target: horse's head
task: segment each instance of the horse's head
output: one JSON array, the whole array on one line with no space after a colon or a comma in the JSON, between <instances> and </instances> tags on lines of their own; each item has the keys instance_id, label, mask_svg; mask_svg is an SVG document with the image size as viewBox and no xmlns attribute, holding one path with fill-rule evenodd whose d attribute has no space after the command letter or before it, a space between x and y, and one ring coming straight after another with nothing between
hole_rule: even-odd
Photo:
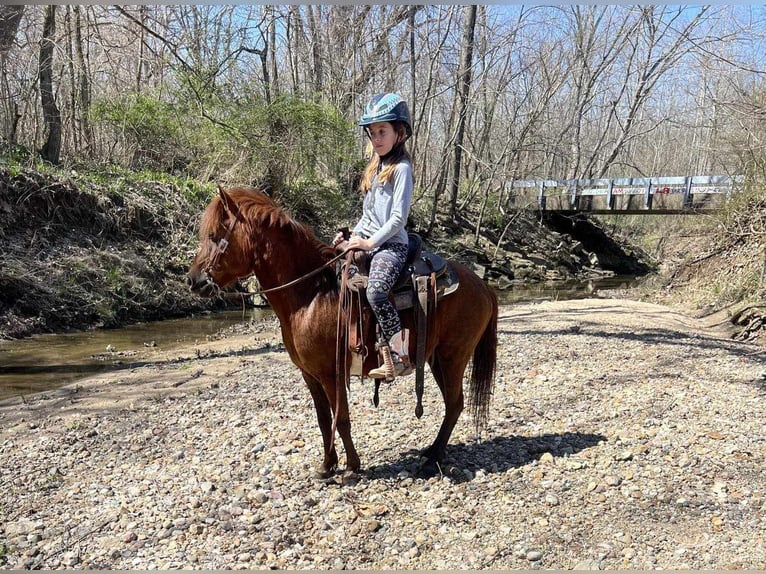
<instances>
[{"instance_id":1,"label":"horse's head","mask_svg":"<svg viewBox=\"0 0 766 574\"><path fill-rule=\"evenodd\" d=\"M192 291L207 297L219 294L221 290L240 278L248 275L251 271L251 259L247 256L246 241L241 211L234 198L219 185L219 195L212 201L203 214L200 227L200 246L187 274L187 281Z\"/></svg>"}]
</instances>

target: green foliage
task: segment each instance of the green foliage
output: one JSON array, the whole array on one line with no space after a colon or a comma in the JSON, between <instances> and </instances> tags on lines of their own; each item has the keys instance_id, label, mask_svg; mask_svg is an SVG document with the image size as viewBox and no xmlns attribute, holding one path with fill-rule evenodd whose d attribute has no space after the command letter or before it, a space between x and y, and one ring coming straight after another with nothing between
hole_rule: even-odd
<instances>
[{"instance_id":1,"label":"green foliage","mask_svg":"<svg viewBox=\"0 0 766 574\"><path fill-rule=\"evenodd\" d=\"M40 173L49 174L58 172L59 168L41 159L39 154L21 145L17 145L12 147L4 149L0 157L0 166L8 171L11 176L15 177L30 169Z\"/></svg>"},{"instance_id":2,"label":"green foliage","mask_svg":"<svg viewBox=\"0 0 766 574\"><path fill-rule=\"evenodd\" d=\"M183 129L188 126L188 121L194 118L185 109L156 97L141 93L132 93L116 99L99 100L90 107L91 121L111 125L122 138L130 156L129 165L134 168L151 168L172 171L177 171L189 162L188 148L185 144Z\"/></svg>"},{"instance_id":3,"label":"green foliage","mask_svg":"<svg viewBox=\"0 0 766 574\"><path fill-rule=\"evenodd\" d=\"M297 164L296 177L309 177L312 173L322 172L326 175L337 176L352 161L356 151L350 126L340 115L337 110L326 104L310 102L296 97L282 97L267 107L269 131L272 137L271 146L277 153L283 152L292 166L294 160Z\"/></svg>"},{"instance_id":4,"label":"green foliage","mask_svg":"<svg viewBox=\"0 0 766 574\"><path fill-rule=\"evenodd\" d=\"M428 193L416 186L413 192L413 201L411 205L409 219L408 217L409 226L413 231L418 230L423 230L428 227L430 221L432 204L431 206L432 195Z\"/></svg>"},{"instance_id":5,"label":"green foliage","mask_svg":"<svg viewBox=\"0 0 766 574\"><path fill-rule=\"evenodd\" d=\"M334 236L338 227L349 225L350 221L349 216L359 197L342 191L338 184L328 180L308 179L302 179L283 189L279 196L279 201L292 216L299 221L312 227L318 238L328 241Z\"/></svg>"},{"instance_id":6,"label":"green foliage","mask_svg":"<svg viewBox=\"0 0 766 574\"><path fill-rule=\"evenodd\" d=\"M130 94L115 100L104 100L93 105L91 112L92 120L109 126L122 137L127 154L126 165L133 169L156 170L187 176L204 181L215 180L259 185L264 184L278 190L299 181L329 179L345 182L352 178L358 153L352 126L331 106L322 102L313 102L295 95L281 97L269 104L256 95L258 90L246 90L246 96L238 100L218 98L206 92L203 99L195 101L189 92L189 84L168 101L147 94Z\"/></svg>"},{"instance_id":7,"label":"green foliage","mask_svg":"<svg viewBox=\"0 0 766 574\"><path fill-rule=\"evenodd\" d=\"M178 199L189 205L189 208L197 212L206 206L215 190L215 184L208 182L201 182L185 174L176 175L155 169L132 170L115 164L89 164L79 166L75 169L59 170L57 175L70 177L81 189L89 189L95 193L105 194L111 197L127 198L139 191L143 197L143 201L150 199ZM170 198L160 190L169 188L177 192L178 198Z\"/></svg>"},{"instance_id":8,"label":"green foliage","mask_svg":"<svg viewBox=\"0 0 766 574\"><path fill-rule=\"evenodd\" d=\"M351 125L342 118L337 110L325 103L312 102L297 96L283 96L269 104L256 98L241 103L230 109L227 124L236 127L241 137L240 141L232 142L230 134L220 134L217 154L225 153L226 146L233 147L229 153L230 165L241 165L232 175L244 171L250 181L264 180L274 187L290 186L299 181L324 179L347 180L358 154ZM219 165L223 157L215 158Z\"/></svg>"}]
</instances>

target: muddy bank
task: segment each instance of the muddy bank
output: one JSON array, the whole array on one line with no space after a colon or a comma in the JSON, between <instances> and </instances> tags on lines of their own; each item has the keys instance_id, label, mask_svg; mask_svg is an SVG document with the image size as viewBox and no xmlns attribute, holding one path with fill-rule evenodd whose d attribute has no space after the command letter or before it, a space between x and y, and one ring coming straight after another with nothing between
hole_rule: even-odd
<instances>
[{"instance_id":1,"label":"muddy bank","mask_svg":"<svg viewBox=\"0 0 766 574\"><path fill-rule=\"evenodd\" d=\"M272 332L247 328L152 360L133 370L96 377L69 388L0 405L0 485L6 496L0 511L0 565L19 568L194 568L599 569L730 569L766 567L766 554L757 533L765 528L766 482L760 464L766 452L763 350L753 345L730 340L714 325L662 306L612 298L504 306L499 324L499 371L487 428L476 438L468 416L458 421L441 477L419 477L417 449L427 446L435 435L443 412L437 388L427 374L424 418L414 418L413 376L382 389L380 408L371 406L372 387L352 380L352 429L364 470L353 480L316 481L311 476L322 452L309 393Z\"/></svg>"},{"instance_id":2,"label":"muddy bank","mask_svg":"<svg viewBox=\"0 0 766 574\"><path fill-rule=\"evenodd\" d=\"M220 303L190 297L184 281L184 274L195 247L194 223L204 204L173 183L158 181L131 182L118 174L106 174L107 183L100 183L74 172L66 176L0 168L0 338L17 338L35 333L118 326L133 322L183 316L195 311L221 307Z\"/></svg>"}]
</instances>

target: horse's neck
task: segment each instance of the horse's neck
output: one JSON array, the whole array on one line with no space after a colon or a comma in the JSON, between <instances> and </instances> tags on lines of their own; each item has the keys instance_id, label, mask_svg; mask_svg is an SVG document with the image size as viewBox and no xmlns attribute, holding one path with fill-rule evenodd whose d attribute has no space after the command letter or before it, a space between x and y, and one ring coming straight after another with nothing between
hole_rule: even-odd
<instances>
[{"instance_id":1,"label":"horse's neck","mask_svg":"<svg viewBox=\"0 0 766 574\"><path fill-rule=\"evenodd\" d=\"M317 245L306 239L297 237L293 234L286 233L270 238L262 238L255 259L255 275L263 289L275 289L301 278L324 265L325 260L317 249ZM268 295L271 305L281 318L311 304L319 292L317 284L323 274L319 273L283 290L278 290Z\"/></svg>"}]
</instances>

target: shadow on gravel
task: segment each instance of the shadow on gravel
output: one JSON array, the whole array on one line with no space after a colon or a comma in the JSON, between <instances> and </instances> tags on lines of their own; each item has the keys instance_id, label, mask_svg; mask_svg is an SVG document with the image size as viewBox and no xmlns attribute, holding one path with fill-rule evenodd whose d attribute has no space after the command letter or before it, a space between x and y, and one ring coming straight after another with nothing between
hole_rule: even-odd
<instances>
[{"instance_id":1,"label":"shadow on gravel","mask_svg":"<svg viewBox=\"0 0 766 574\"><path fill-rule=\"evenodd\" d=\"M597 445L607 438L600 434L567 432L558 434L550 434L528 437L521 436L497 437L484 441L467 444L461 443L448 445L446 459L439 469L431 467L421 459L419 450L410 450L401 454L401 460L370 467L365 472L368 479L375 480L380 479L403 478L407 476L426 478L441 474L447 476L454 482L468 482L475 477L476 471L481 470L488 474L503 473L513 468L519 468L539 459L546 453L550 453L554 458L568 456Z\"/></svg>"}]
</instances>

